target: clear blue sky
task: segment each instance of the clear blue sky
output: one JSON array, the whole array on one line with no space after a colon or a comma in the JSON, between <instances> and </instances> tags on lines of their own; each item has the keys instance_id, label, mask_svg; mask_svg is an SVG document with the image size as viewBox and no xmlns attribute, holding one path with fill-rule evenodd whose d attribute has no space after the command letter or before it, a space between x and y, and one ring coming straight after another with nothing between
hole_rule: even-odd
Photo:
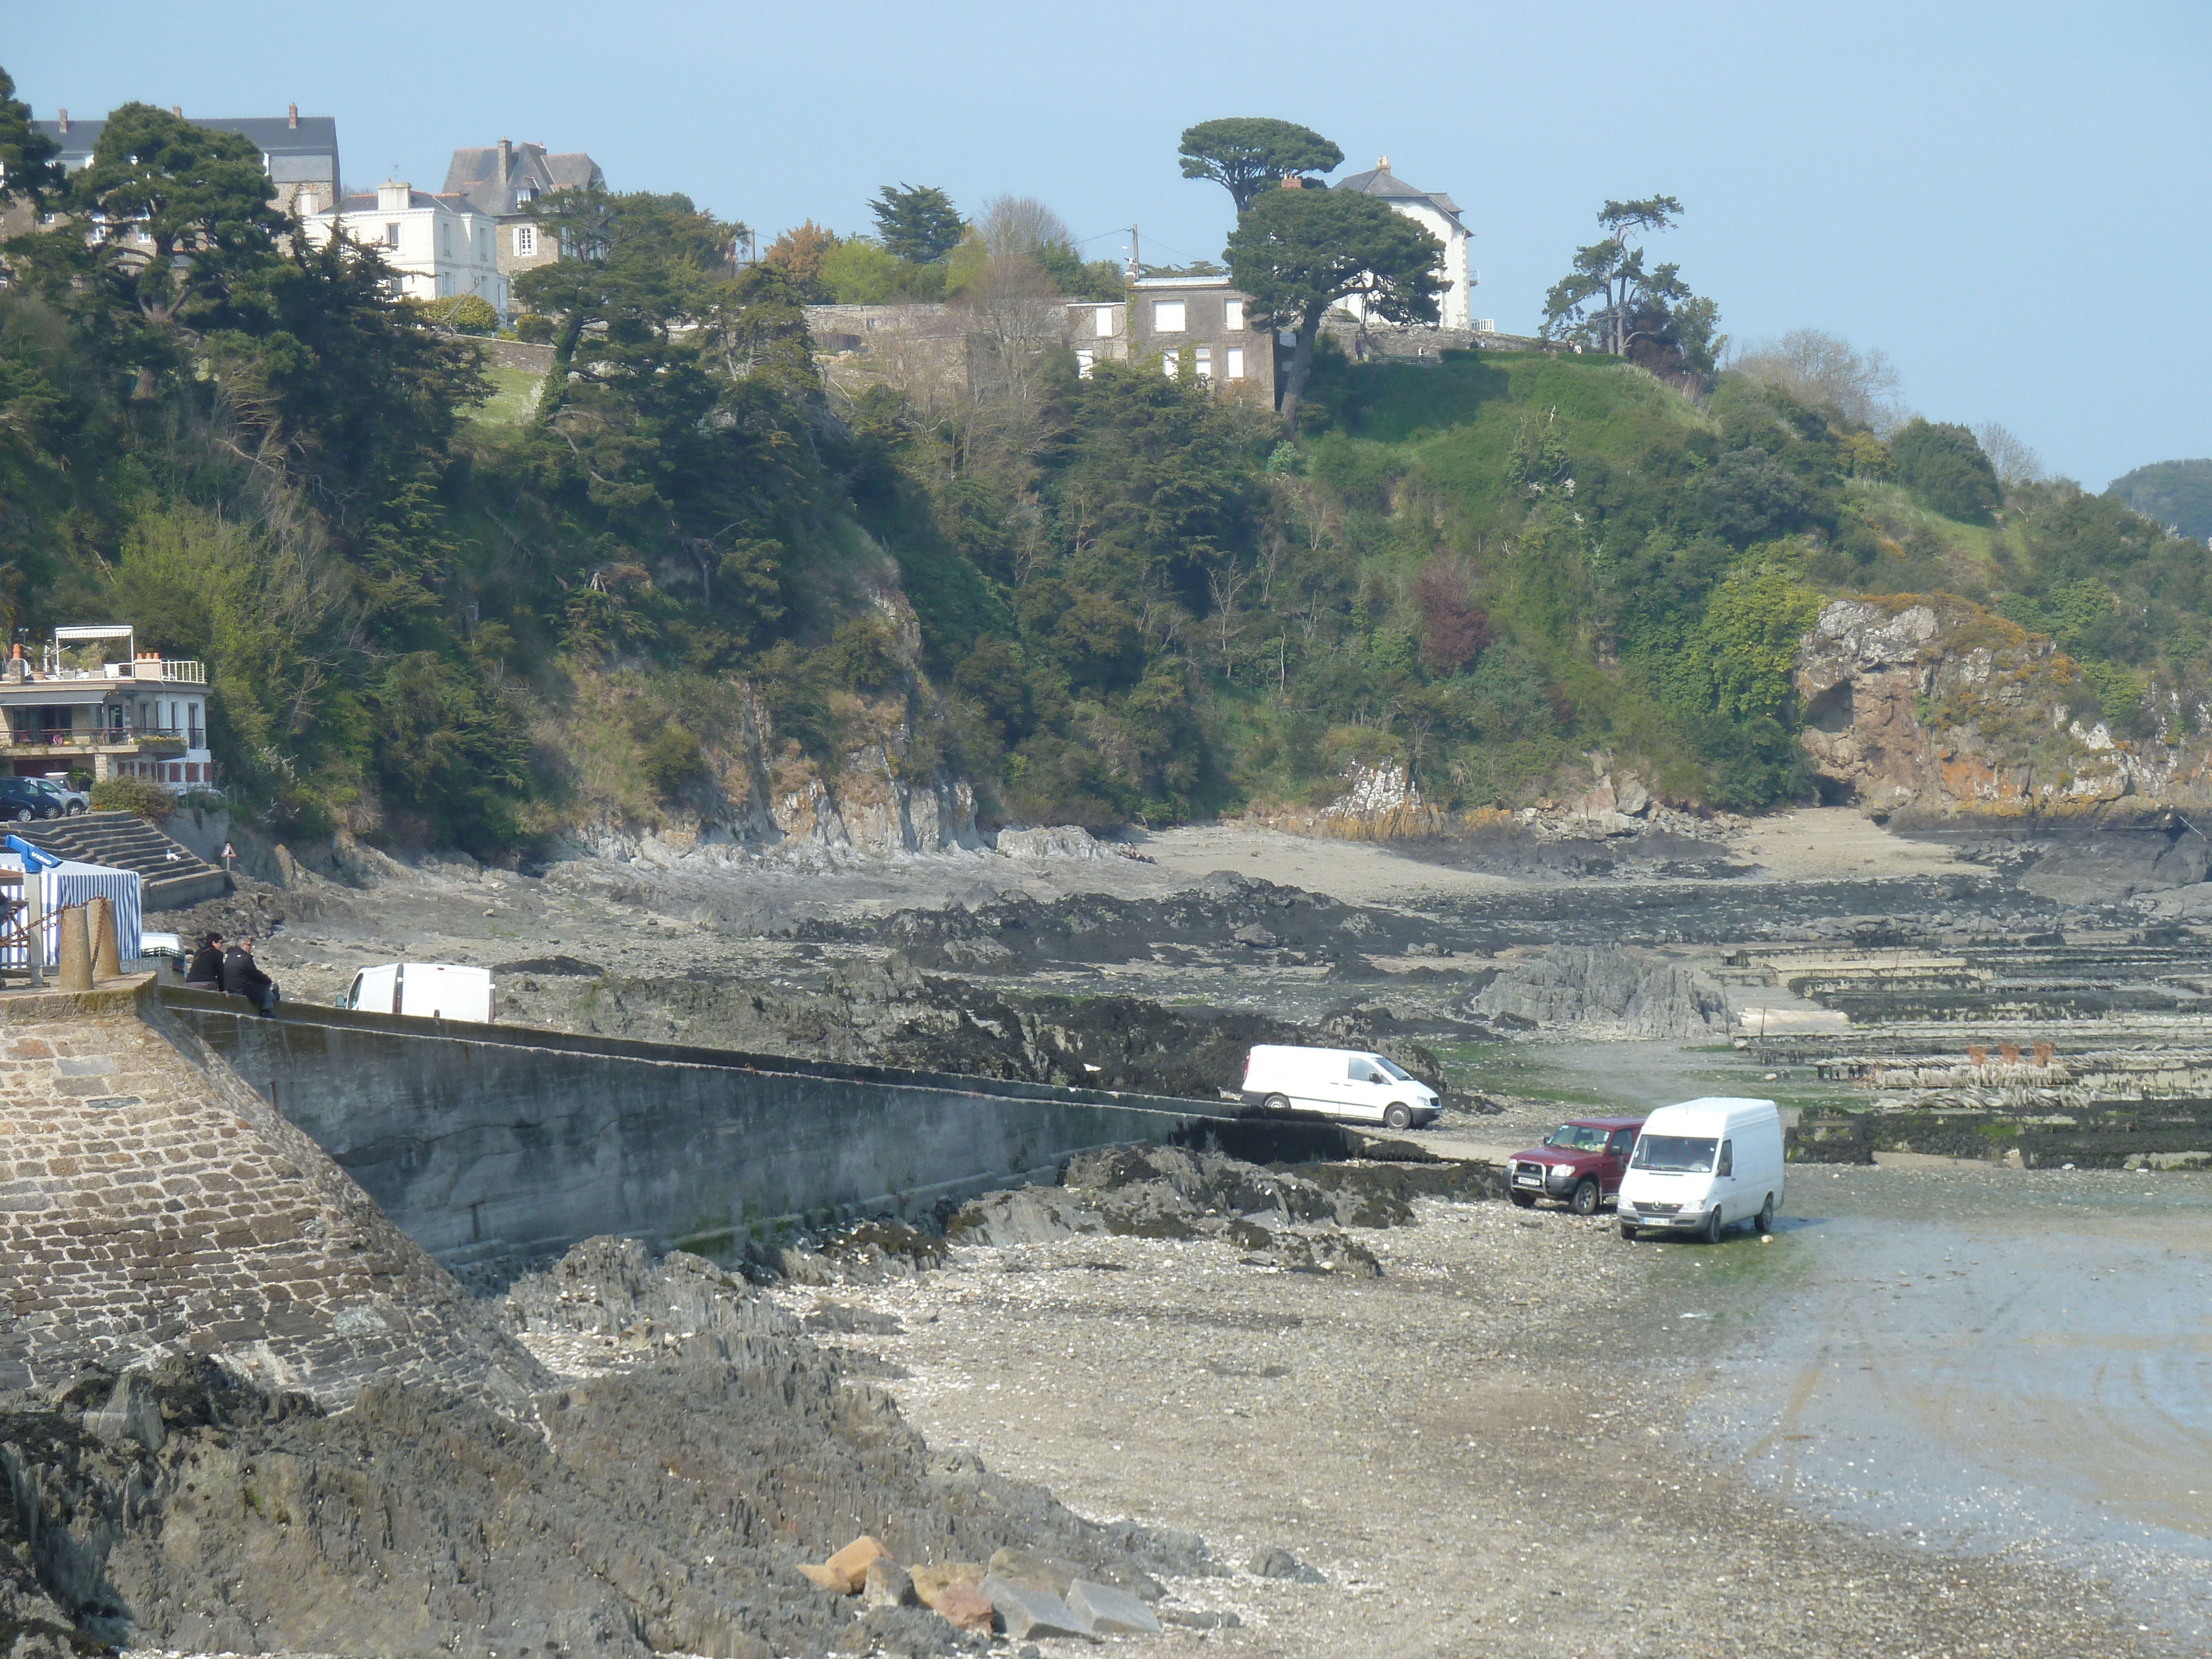
<instances>
[{"instance_id":1,"label":"clear blue sky","mask_svg":"<svg viewBox=\"0 0 2212 1659\"><path fill-rule=\"evenodd\" d=\"M2212 261L2212 4L2126 3L1474 6L1412 0L1387 9L1278 3L723 5L653 1L484 7L390 0L372 8L232 0L218 10L82 0L70 7L10 5L0 57L38 115L92 117L134 97L204 115L334 114L350 183L398 174L435 189L453 148L510 137L592 152L615 187L680 191L769 234L809 216L842 231L867 228L865 199L886 180L941 185L966 210L1001 191L1050 202L1097 256L1120 256L1133 219L1149 258L1218 255L1231 218L1225 192L1180 177L1174 152L1182 127L1217 115L1273 114L1315 126L1343 146L1349 170L1386 153L1401 178L1455 196L1476 237L1479 313L1527 331L1605 198L1676 194L1689 219L1661 245L1741 340L1812 325L1891 353L1911 406L1935 419L2003 421L2057 469L2094 488L2139 463L2212 453L2212 332L2199 318Z\"/></svg>"}]
</instances>

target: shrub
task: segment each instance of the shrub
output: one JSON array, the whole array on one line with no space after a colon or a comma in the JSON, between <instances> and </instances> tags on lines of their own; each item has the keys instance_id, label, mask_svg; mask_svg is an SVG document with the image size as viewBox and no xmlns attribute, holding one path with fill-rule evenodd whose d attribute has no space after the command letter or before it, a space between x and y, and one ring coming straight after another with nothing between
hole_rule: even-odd
<instances>
[{"instance_id":1,"label":"shrub","mask_svg":"<svg viewBox=\"0 0 2212 1659\"><path fill-rule=\"evenodd\" d=\"M1930 422L1917 416L1892 436L1889 446L1891 465L1897 478L1937 511L1960 520L1976 518L2001 504L2003 496L1993 468L1972 433L1962 424Z\"/></svg>"},{"instance_id":2,"label":"shrub","mask_svg":"<svg viewBox=\"0 0 2212 1659\"><path fill-rule=\"evenodd\" d=\"M175 808L175 797L165 787L150 781L133 776L114 776L94 783L89 792L90 806L96 811L125 811L156 826L165 823Z\"/></svg>"},{"instance_id":3,"label":"shrub","mask_svg":"<svg viewBox=\"0 0 2212 1659\"><path fill-rule=\"evenodd\" d=\"M852 619L838 628L823 653L823 666L836 682L862 692L882 691L899 684L905 672L897 654L897 639L890 627L877 616L869 613Z\"/></svg>"},{"instance_id":4,"label":"shrub","mask_svg":"<svg viewBox=\"0 0 2212 1659\"><path fill-rule=\"evenodd\" d=\"M1415 598L1423 618L1421 655L1432 672L1447 675L1456 673L1474 659L1492 643L1492 633L1487 616L1472 597L1473 569L1465 561L1447 555L1431 561L1415 581Z\"/></svg>"},{"instance_id":5,"label":"shrub","mask_svg":"<svg viewBox=\"0 0 2212 1659\"><path fill-rule=\"evenodd\" d=\"M513 331L517 339L526 343L550 343L555 337L554 325L549 318L538 313L526 313L516 318Z\"/></svg>"},{"instance_id":6,"label":"shrub","mask_svg":"<svg viewBox=\"0 0 2212 1659\"><path fill-rule=\"evenodd\" d=\"M701 743L693 733L679 726L665 723L641 749L641 765L648 783L664 799L702 776L706 769Z\"/></svg>"},{"instance_id":7,"label":"shrub","mask_svg":"<svg viewBox=\"0 0 2212 1659\"><path fill-rule=\"evenodd\" d=\"M473 294L447 297L431 302L427 310L435 325L465 335L490 336L499 330L497 311L480 296Z\"/></svg>"}]
</instances>

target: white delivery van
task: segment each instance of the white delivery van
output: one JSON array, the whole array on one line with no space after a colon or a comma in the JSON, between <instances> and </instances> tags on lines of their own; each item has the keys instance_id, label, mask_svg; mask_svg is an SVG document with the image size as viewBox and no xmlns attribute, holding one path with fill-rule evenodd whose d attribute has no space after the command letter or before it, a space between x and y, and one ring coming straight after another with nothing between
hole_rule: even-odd
<instances>
[{"instance_id":1,"label":"white delivery van","mask_svg":"<svg viewBox=\"0 0 2212 1659\"><path fill-rule=\"evenodd\" d=\"M1770 1100L1708 1097L1659 1109L1646 1119L1618 1194L1617 1215L1623 1238L1634 1239L1639 1228L1668 1229L1716 1243L1725 1226L1753 1218L1761 1232L1768 1231L1786 1196L1783 1133L1778 1106Z\"/></svg>"},{"instance_id":2,"label":"white delivery van","mask_svg":"<svg viewBox=\"0 0 2212 1659\"><path fill-rule=\"evenodd\" d=\"M1381 1122L1400 1130L1433 1120L1441 1108L1437 1095L1387 1058L1369 1051L1261 1044L1249 1049L1240 1097L1246 1104L1276 1111L1297 1110L1317 1112L1341 1119Z\"/></svg>"},{"instance_id":3,"label":"white delivery van","mask_svg":"<svg viewBox=\"0 0 2212 1659\"><path fill-rule=\"evenodd\" d=\"M489 1023L495 1018L495 993L489 969L444 963L415 963L381 964L360 969L337 1006L359 1011Z\"/></svg>"}]
</instances>

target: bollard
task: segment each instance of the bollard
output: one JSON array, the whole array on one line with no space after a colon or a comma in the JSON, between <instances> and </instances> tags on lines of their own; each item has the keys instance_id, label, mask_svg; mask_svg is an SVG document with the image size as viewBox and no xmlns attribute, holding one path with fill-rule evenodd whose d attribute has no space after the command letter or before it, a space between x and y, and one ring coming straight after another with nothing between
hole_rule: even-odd
<instances>
[{"instance_id":1,"label":"bollard","mask_svg":"<svg viewBox=\"0 0 2212 1659\"><path fill-rule=\"evenodd\" d=\"M2053 1053L2053 1044L2047 1041L2041 1041L2034 1043L2033 1051L2035 1062L2039 1066L2049 1066L2051 1063Z\"/></svg>"},{"instance_id":2,"label":"bollard","mask_svg":"<svg viewBox=\"0 0 2212 1659\"><path fill-rule=\"evenodd\" d=\"M2020 1050L2017 1043L2007 1042L2000 1044L1999 1049L2000 1056L2003 1063L2009 1065L2018 1064L2020 1056Z\"/></svg>"},{"instance_id":3,"label":"bollard","mask_svg":"<svg viewBox=\"0 0 2212 1659\"><path fill-rule=\"evenodd\" d=\"M1984 1047L1978 1045L1969 1045L1966 1051L1969 1064L1977 1067L1985 1066L1987 1059L1987 1052Z\"/></svg>"},{"instance_id":4,"label":"bollard","mask_svg":"<svg viewBox=\"0 0 2212 1659\"><path fill-rule=\"evenodd\" d=\"M92 975L95 982L121 976L118 934L113 901L101 894L92 899L88 921L92 943Z\"/></svg>"},{"instance_id":5,"label":"bollard","mask_svg":"<svg viewBox=\"0 0 2212 1659\"><path fill-rule=\"evenodd\" d=\"M58 915L58 988L64 991L87 991L93 988L91 950L85 908L79 904L63 908Z\"/></svg>"}]
</instances>

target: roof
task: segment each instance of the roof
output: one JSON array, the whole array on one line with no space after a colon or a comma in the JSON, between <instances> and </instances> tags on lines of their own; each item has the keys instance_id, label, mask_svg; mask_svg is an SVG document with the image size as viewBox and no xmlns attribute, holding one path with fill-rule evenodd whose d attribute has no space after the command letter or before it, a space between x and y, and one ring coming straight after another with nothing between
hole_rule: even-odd
<instances>
[{"instance_id":1,"label":"roof","mask_svg":"<svg viewBox=\"0 0 2212 1659\"><path fill-rule=\"evenodd\" d=\"M1656 1109L1652 1115L1656 1116L1660 1113L1677 1113L1702 1117L1724 1118L1758 1109L1777 1111L1776 1103L1769 1099L1752 1097L1707 1097Z\"/></svg>"},{"instance_id":2,"label":"roof","mask_svg":"<svg viewBox=\"0 0 2212 1659\"><path fill-rule=\"evenodd\" d=\"M526 143L508 144L507 177L501 179L499 146L459 148L453 153L444 192L465 196L475 209L500 217L527 213L532 198L561 189L605 185L604 174L592 157L582 152L549 155L541 144Z\"/></svg>"},{"instance_id":3,"label":"roof","mask_svg":"<svg viewBox=\"0 0 2212 1659\"><path fill-rule=\"evenodd\" d=\"M1632 1116L1580 1116L1569 1118L1564 1121L1567 1126L1577 1127L1601 1127L1609 1130L1639 1127L1645 1121L1644 1115Z\"/></svg>"},{"instance_id":4,"label":"roof","mask_svg":"<svg viewBox=\"0 0 2212 1659\"><path fill-rule=\"evenodd\" d=\"M424 192L410 188L408 210L440 210L459 213L472 210L473 205L466 198L453 194ZM347 215L362 216L402 210L386 209L381 206L379 191L349 193L337 203L336 211Z\"/></svg>"},{"instance_id":5,"label":"roof","mask_svg":"<svg viewBox=\"0 0 2212 1659\"><path fill-rule=\"evenodd\" d=\"M288 116L262 118L185 118L194 125L245 136L268 156L328 156L331 165L326 173L319 171L314 176L335 179L338 177L337 125L333 117L300 116L295 127ZM72 171L88 164L106 121L71 119L64 134L58 121L39 121L30 124L36 130L54 139L61 148L61 161Z\"/></svg>"},{"instance_id":6,"label":"roof","mask_svg":"<svg viewBox=\"0 0 2212 1659\"><path fill-rule=\"evenodd\" d=\"M1464 229L1458 217L1462 210L1447 193L1420 191L1399 179L1384 164L1365 172L1350 176L1334 185L1334 189L1353 191L1375 196L1388 201L1418 201L1432 207Z\"/></svg>"},{"instance_id":7,"label":"roof","mask_svg":"<svg viewBox=\"0 0 2212 1659\"><path fill-rule=\"evenodd\" d=\"M1229 275L1224 273L1216 275L1188 275L1139 277L1131 285L1139 290L1224 289L1231 287Z\"/></svg>"}]
</instances>

